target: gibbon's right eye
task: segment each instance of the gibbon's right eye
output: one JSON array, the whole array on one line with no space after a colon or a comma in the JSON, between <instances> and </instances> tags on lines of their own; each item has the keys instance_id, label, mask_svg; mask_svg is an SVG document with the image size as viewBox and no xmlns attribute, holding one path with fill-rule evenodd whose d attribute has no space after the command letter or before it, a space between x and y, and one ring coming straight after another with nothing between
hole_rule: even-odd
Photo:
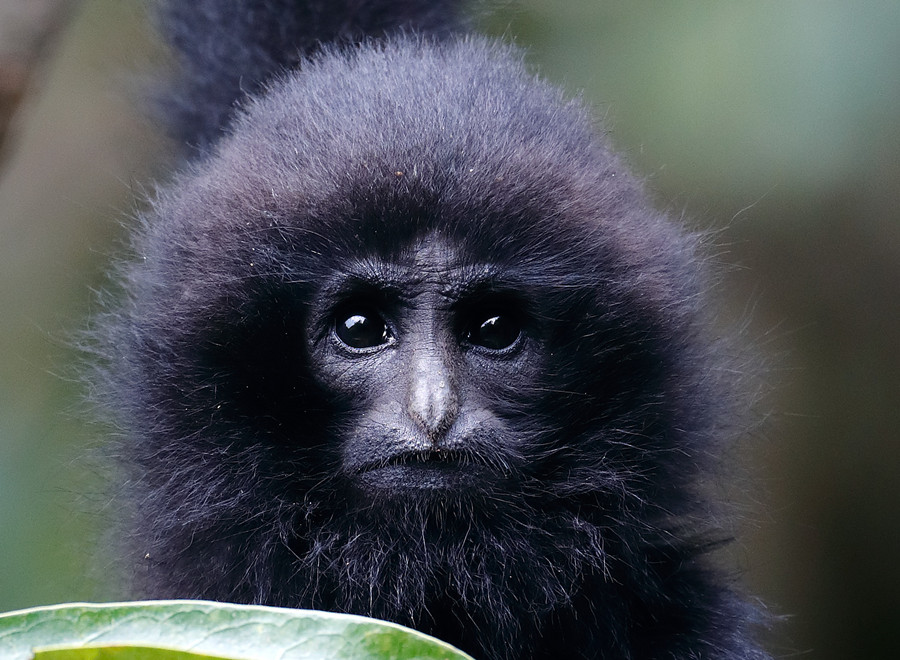
<instances>
[{"instance_id":1,"label":"gibbon's right eye","mask_svg":"<svg viewBox=\"0 0 900 660\"><path fill-rule=\"evenodd\" d=\"M367 349L385 345L391 341L392 335L384 319L376 311L369 309L351 309L336 315L334 325L334 334L341 343L352 349Z\"/></svg>"}]
</instances>

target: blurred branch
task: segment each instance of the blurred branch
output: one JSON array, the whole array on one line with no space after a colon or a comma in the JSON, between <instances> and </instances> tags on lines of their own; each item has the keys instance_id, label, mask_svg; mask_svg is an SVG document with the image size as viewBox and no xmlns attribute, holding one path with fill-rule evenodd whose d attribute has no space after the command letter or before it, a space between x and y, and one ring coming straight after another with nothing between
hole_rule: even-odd
<instances>
[{"instance_id":1,"label":"blurred branch","mask_svg":"<svg viewBox=\"0 0 900 660\"><path fill-rule=\"evenodd\" d=\"M42 61L48 47L64 23L69 9L74 4L73 0L0 0L0 165L9 151L7 143L10 133L14 115L23 98L35 72Z\"/></svg>"}]
</instances>

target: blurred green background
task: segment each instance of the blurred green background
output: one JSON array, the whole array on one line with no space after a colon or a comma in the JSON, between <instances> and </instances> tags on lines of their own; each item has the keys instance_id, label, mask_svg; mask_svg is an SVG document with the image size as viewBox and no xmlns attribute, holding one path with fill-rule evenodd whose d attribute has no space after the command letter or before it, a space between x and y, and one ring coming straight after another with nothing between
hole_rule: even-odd
<instances>
[{"instance_id":1,"label":"blurred green background","mask_svg":"<svg viewBox=\"0 0 900 660\"><path fill-rule=\"evenodd\" d=\"M770 642L774 653L826 659L895 658L900 604L900 81L900 1L851 2L832 0L694 1L519 0L486 10L481 22L495 34L513 35L542 74L589 101L616 143L663 206L697 227L719 229L717 258L728 264L724 293L728 316L744 324L770 363L764 425L744 453L755 479L739 494L746 516L735 552L749 585L776 613L787 615ZM85 0L75 12L17 115L0 171L0 610L120 595L101 578L110 561L101 538L110 514L102 498L104 476L83 459L88 449L102 445L102 432L79 411L79 385L71 378L76 357L67 344L90 314L93 293L124 234L120 222L137 208L150 180L164 172L165 144L128 104L136 70L145 70L151 42L138 2Z\"/></svg>"}]
</instances>

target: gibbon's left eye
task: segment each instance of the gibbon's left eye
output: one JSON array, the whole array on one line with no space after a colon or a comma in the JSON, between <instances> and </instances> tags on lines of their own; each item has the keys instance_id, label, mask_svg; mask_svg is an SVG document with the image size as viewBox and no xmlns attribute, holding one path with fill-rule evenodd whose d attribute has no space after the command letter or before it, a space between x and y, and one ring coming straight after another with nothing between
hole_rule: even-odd
<instances>
[{"instance_id":1,"label":"gibbon's left eye","mask_svg":"<svg viewBox=\"0 0 900 660\"><path fill-rule=\"evenodd\" d=\"M498 314L483 316L471 326L465 335L465 340L471 344L495 351L503 350L513 345L518 339L522 331L521 324L514 316L507 314Z\"/></svg>"},{"instance_id":2,"label":"gibbon's left eye","mask_svg":"<svg viewBox=\"0 0 900 660\"><path fill-rule=\"evenodd\" d=\"M352 309L347 312L339 314L335 317L334 332L339 341L350 348L359 349L374 348L388 343L391 339L391 334L386 322L375 310L361 309Z\"/></svg>"}]
</instances>

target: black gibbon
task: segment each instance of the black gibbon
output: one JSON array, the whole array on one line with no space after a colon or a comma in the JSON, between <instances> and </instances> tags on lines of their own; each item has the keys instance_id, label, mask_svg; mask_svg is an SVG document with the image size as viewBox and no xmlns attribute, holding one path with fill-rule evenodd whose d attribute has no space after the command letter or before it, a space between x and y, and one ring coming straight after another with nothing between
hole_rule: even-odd
<instances>
[{"instance_id":1,"label":"black gibbon","mask_svg":"<svg viewBox=\"0 0 900 660\"><path fill-rule=\"evenodd\" d=\"M760 659L768 657L751 638L761 614L740 597L708 557L719 537L708 503L698 487L727 436L728 363L708 322L708 284L696 237L650 206L639 184L608 145L583 105L527 72L518 50L465 31L456 2L429 0L244 0L172 0L159 6L158 20L181 68L161 106L186 150L180 171L158 191L133 234L134 255L119 271L125 294L97 323L101 401L116 415L133 519L128 537L135 560L134 591L145 598L201 598L349 612L396 621L444 639L479 658Z\"/></svg>"}]
</instances>

